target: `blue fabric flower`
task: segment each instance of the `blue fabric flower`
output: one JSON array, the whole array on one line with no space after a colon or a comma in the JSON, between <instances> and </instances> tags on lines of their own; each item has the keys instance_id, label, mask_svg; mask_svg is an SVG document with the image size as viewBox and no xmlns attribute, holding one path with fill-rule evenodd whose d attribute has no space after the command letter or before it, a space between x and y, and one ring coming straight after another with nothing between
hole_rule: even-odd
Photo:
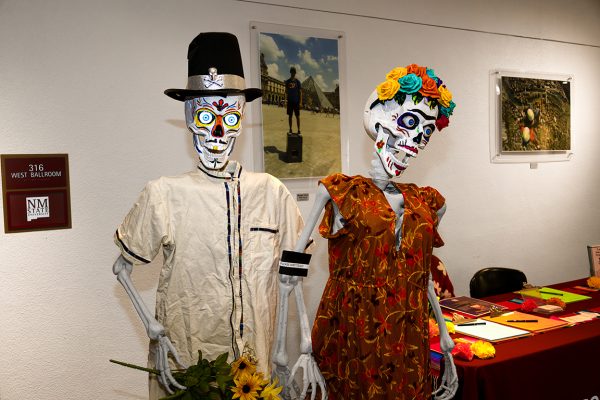
<instances>
[{"instance_id":1,"label":"blue fabric flower","mask_svg":"<svg viewBox=\"0 0 600 400\"><path fill-rule=\"evenodd\" d=\"M453 114L453 111L456 105L453 101L450 101L449 107L442 107L440 104L439 108L440 112L444 115L448 117Z\"/></svg>"},{"instance_id":2,"label":"blue fabric flower","mask_svg":"<svg viewBox=\"0 0 600 400\"><path fill-rule=\"evenodd\" d=\"M426 74L431 78L434 80L437 80L437 76L435 74L434 70L429 68L426 69Z\"/></svg>"},{"instance_id":3,"label":"blue fabric flower","mask_svg":"<svg viewBox=\"0 0 600 400\"><path fill-rule=\"evenodd\" d=\"M406 75L398 80L400 87L399 91L409 94L412 94L417 92L421 89L422 85L422 79L416 75L411 73Z\"/></svg>"}]
</instances>

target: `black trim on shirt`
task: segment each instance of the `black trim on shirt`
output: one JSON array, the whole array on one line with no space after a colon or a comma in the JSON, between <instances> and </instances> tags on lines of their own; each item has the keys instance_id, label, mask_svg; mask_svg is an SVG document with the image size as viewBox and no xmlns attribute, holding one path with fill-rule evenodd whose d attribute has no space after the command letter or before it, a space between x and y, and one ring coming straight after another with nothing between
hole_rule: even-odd
<instances>
[{"instance_id":1,"label":"black trim on shirt","mask_svg":"<svg viewBox=\"0 0 600 400\"><path fill-rule=\"evenodd\" d=\"M270 232L271 233L276 234L279 232L278 229L274 229L261 227L251 227L250 230L251 232L254 231Z\"/></svg>"},{"instance_id":2,"label":"black trim on shirt","mask_svg":"<svg viewBox=\"0 0 600 400\"><path fill-rule=\"evenodd\" d=\"M234 177L232 175L228 176L223 176L213 175L199 166L197 166L197 168L208 176L213 178L220 179L229 180L227 179L231 179ZM242 170L242 166L240 164L239 169L236 178L239 178L241 175Z\"/></svg>"},{"instance_id":3,"label":"black trim on shirt","mask_svg":"<svg viewBox=\"0 0 600 400\"><path fill-rule=\"evenodd\" d=\"M147 260L143 257L139 256L129 249L121 239L117 229L116 234L116 236L124 251L129 255L137 260L138 260L145 263L149 263L152 261Z\"/></svg>"}]
</instances>

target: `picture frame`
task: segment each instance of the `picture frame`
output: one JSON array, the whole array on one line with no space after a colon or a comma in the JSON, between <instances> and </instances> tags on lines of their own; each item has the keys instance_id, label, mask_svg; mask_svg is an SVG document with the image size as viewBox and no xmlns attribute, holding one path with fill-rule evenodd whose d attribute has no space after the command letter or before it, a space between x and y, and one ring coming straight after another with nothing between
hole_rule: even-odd
<instances>
[{"instance_id":1,"label":"picture frame","mask_svg":"<svg viewBox=\"0 0 600 400\"><path fill-rule=\"evenodd\" d=\"M598 245L589 245L587 246L590 265L590 276L600 277L600 244Z\"/></svg>"},{"instance_id":2,"label":"picture frame","mask_svg":"<svg viewBox=\"0 0 600 400\"><path fill-rule=\"evenodd\" d=\"M533 169L537 163L567 161L572 158L571 102L573 86L573 76L566 74L556 74L500 70L495 70L490 73L490 158L492 163L529 163Z\"/></svg>"},{"instance_id":3,"label":"picture frame","mask_svg":"<svg viewBox=\"0 0 600 400\"><path fill-rule=\"evenodd\" d=\"M288 183L295 181L291 186L298 188L312 188L318 178L342 171L348 167L347 153L348 141L343 129L345 65L344 67L345 48L343 32L321 29L257 22L252 21L250 25L251 35L252 82L254 87L261 87L263 94L259 107L253 106L253 119L258 122L253 128L253 162L255 171L266 172ZM295 78L300 88L300 102L294 103L294 90L286 87L295 85L291 79L291 66L296 70ZM298 115L300 123L298 131Z\"/></svg>"}]
</instances>

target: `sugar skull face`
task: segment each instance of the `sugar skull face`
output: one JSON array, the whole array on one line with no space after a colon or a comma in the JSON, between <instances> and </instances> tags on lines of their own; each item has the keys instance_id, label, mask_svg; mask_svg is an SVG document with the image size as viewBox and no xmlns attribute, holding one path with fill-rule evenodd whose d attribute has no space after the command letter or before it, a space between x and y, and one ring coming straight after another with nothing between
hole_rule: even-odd
<instances>
[{"instance_id":1,"label":"sugar skull face","mask_svg":"<svg viewBox=\"0 0 600 400\"><path fill-rule=\"evenodd\" d=\"M408 167L410 159L417 156L419 150L424 149L436 128L435 122L438 115L438 106L431 104L427 98L415 103L411 96L407 97L402 105L393 99L382 102L378 100L377 93L375 90L366 102L363 124L370 137L375 140L375 150L385 170L390 177L398 176Z\"/></svg>"},{"instance_id":2,"label":"sugar skull face","mask_svg":"<svg viewBox=\"0 0 600 400\"><path fill-rule=\"evenodd\" d=\"M219 170L225 167L233 149L235 140L241 133L245 100L244 96L231 96L224 97L214 96L189 99L185 101L186 126L193 134L194 145L202 164L208 169Z\"/></svg>"}]
</instances>

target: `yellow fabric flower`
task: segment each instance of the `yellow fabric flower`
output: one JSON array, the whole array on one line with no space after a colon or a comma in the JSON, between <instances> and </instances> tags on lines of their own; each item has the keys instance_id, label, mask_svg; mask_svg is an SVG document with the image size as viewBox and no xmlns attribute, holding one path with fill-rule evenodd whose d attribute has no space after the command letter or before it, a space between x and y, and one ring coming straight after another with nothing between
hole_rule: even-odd
<instances>
[{"instance_id":1,"label":"yellow fabric flower","mask_svg":"<svg viewBox=\"0 0 600 400\"><path fill-rule=\"evenodd\" d=\"M446 86L442 85L438 89L440 95L439 102L443 107L448 107L450 106L450 102L453 98L452 93L448 90Z\"/></svg>"},{"instance_id":2,"label":"yellow fabric flower","mask_svg":"<svg viewBox=\"0 0 600 400\"><path fill-rule=\"evenodd\" d=\"M600 277L592 276L594 277L590 277L587 281L588 286L592 288L600 288Z\"/></svg>"},{"instance_id":3,"label":"yellow fabric flower","mask_svg":"<svg viewBox=\"0 0 600 400\"><path fill-rule=\"evenodd\" d=\"M271 384L265 386L260 395L260 398L262 398L266 400L279 400L281 399L279 395L279 394L282 390L281 386L277 387L278 381L277 377Z\"/></svg>"},{"instance_id":4,"label":"yellow fabric flower","mask_svg":"<svg viewBox=\"0 0 600 400\"><path fill-rule=\"evenodd\" d=\"M260 381L260 377L256 374L249 374L243 373L240 378L234 380L235 385L231 389L233 393L232 399L249 400L256 400L258 397L258 392L261 388Z\"/></svg>"},{"instance_id":5,"label":"yellow fabric flower","mask_svg":"<svg viewBox=\"0 0 600 400\"><path fill-rule=\"evenodd\" d=\"M448 321L445 321L448 332L448 333L452 334L455 333L455 326L452 322Z\"/></svg>"},{"instance_id":6,"label":"yellow fabric flower","mask_svg":"<svg viewBox=\"0 0 600 400\"><path fill-rule=\"evenodd\" d=\"M486 359L495 357L495 347L489 342L480 340L475 342L471 345L471 349L474 355L481 359Z\"/></svg>"},{"instance_id":7,"label":"yellow fabric flower","mask_svg":"<svg viewBox=\"0 0 600 400\"><path fill-rule=\"evenodd\" d=\"M239 378L244 375L253 375L256 371L256 366L251 362L244 356L242 356L231 364L231 370L234 378Z\"/></svg>"},{"instance_id":8,"label":"yellow fabric flower","mask_svg":"<svg viewBox=\"0 0 600 400\"><path fill-rule=\"evenodd\" d=\"M386 80L394 80L396 81L406 75L407 75L407 69L404 67L397 67L393 69L386 75Z\"/></svg>"},{"instance_id":9,"label":"yellow fabric flower","mask_svg":"<svg viewBox=\"0 0 600 400\"><path fill-rule=\"evenodd\" d=\"M392 99L400 88L400 83L396 80L390 80L388 79L377 86L378 99L382 101Z\"/></svg>"}]
</instances>

